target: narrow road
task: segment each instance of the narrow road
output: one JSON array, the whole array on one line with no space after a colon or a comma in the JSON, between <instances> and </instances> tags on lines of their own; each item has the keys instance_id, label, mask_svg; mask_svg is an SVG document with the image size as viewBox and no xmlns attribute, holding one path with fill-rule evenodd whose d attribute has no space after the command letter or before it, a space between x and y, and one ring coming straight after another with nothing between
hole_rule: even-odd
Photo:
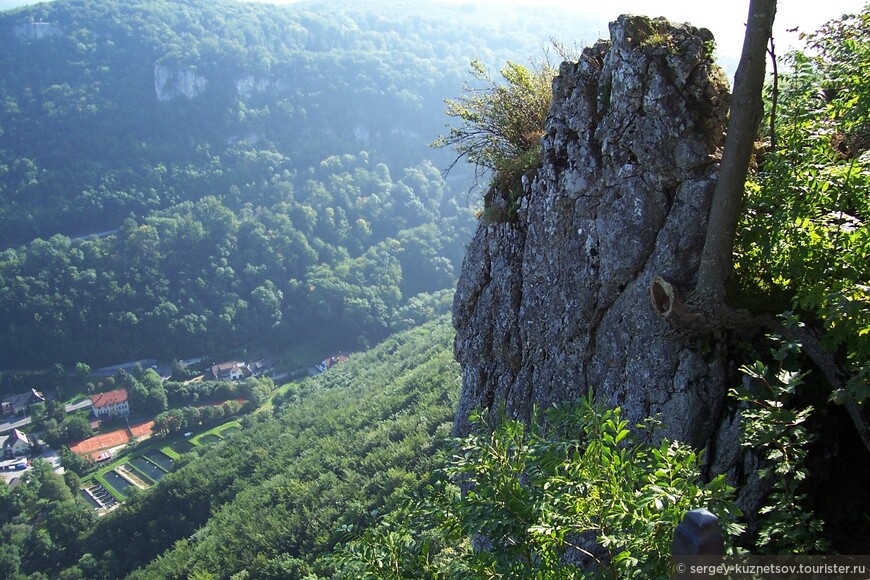
<instances>
[{"instance_id":1,"label":"narrow road","mask_svg":"<svg viewBox=\"0 0 870 580\"><path fill-rule=\"evenodd\" d=\"M14 429L25 427L31 423L31 416L27 416L20 419L11 419L0 423L0 435ZM73 404L68 404L64 407L67 414L83 409L91 407L93 405L89 397Z\"/></svg>"}]
</instances>

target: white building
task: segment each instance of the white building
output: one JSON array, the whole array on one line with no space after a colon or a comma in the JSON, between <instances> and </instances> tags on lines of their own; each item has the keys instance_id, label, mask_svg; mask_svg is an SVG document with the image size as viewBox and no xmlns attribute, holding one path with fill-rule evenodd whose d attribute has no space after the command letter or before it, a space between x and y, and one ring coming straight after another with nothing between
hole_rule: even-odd
<instances>
[{"instance_id":1,"label":"white building","mask_svg":"<svg viewBox=\"0 0 870 580\"><path fill-rule=\"evenodd\" d=\"M114 415L121 415L125 416L129 414L129 410L128 395L126 389L119 389L91 396L94 415L99 418L100 417Z\"/></svg>"},{"instance_id":2,"label":"white building","mask_svg":"<svg viewBox=\"0 0 870 580\"><path fill-rule=\"evenodd\" d=\"M9 458L26 454L29 450L31 446L30 441L24 433L17 429L12 429L9 436L3 443L3 452L4 456Z\"/></svg>"}]
</instances>

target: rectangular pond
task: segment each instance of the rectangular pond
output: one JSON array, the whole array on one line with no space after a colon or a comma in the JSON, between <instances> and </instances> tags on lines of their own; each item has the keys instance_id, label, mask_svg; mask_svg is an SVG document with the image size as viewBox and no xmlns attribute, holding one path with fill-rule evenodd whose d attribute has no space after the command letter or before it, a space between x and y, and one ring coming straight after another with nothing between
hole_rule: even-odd
<instances>
[{"instance_id":1,"label":"rectangular pond","mask_svg":"<svg viewBox=\"0 0 870 580\"><path fill-rule=\"evenodd\" d=\"M217 443L221 441L220 437L214 434L210 433L203 435L199 438L199 442L204 445L212 445Z\"/></svg>"},{"instance_id":2,"label":"rectangular pond","mask_svg":"<svg viewBox=\"0 0 870 580\"><path fill-rule=\"evenodd\" d=\"M109 485L120 494L126 497L126 489L132 486L129 482L114 471L104 473L103 478L106 482Z\"/></svg>"},{"instance_id":3,"label":"rectangular pond","mask_svg":"<svg viewBox=\"0 0 870 580\"><path fill-rule=\"evenodd\" d=\"M160 450L151 450L143 454L146 458L167 472L172 471L174 464L174 460Z\"/></svg>"},{"instance_id":4,"label":"rectangular pond","mask_svg":"<svg viewBox=\"0 0 870 580\"><path fill-rule=\"evenodd\" d=\"M171 445L172 450L177 453L182 454L192 450L197 447L190 442L186 440L182 440L176 442Z\"/></svg>"},{"instance_id":5,"label":"rectangular pond","mask_svg":"<svg viewBox=\"0 0 870 580\"><path fill-rule=\"evenodd\" d=\"M84 490L80 490L80 496L90 505L95 509L99 509L103 506L97 501L94 498L91 494Z\"/></svg>"},{"instance_id":6,"label":"rectangular pond","mask_svg":"<svg viewBox=\"0 0 870 580\"><path fill-rule=\"evenodd\" d=\"M160 481L167 473L157 465L144 456L131 459L129 463L152 480L155 482Z\"/></svg>"}]
</instances>

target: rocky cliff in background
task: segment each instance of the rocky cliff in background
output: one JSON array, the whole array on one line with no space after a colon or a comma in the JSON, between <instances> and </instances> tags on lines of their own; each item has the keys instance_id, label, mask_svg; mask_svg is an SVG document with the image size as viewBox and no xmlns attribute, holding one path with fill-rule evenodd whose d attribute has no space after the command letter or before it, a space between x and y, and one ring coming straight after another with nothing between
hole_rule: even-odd
<instances>
[{"instance_id":1,"label":"rocky cliff in background","mask_svg":"<svg viewBox=\"0 0 870 580\"><path fill-rule=\"evenodd\" d=\"M711 60L712 35L708 31L640 17L623 16L609 26L611 38L585 50L578 62L564 62L553 86L553 102L542 145L542 165L534 178L525 183L516 221L482 221L468 250L454 302L455 352L463 370L463 387L454 432L467 433L469 412L503 403L511 416L527 418L533 406L576 400L592 388L598 400L621 407L630 423L657 416L664 422L660 434L699 446L724 438L716 457L728 464L722 452L736 451L737 441L724 433L722 411L729 382L723 344L714 337L703 340L680 337L652 310L647 290L654 274L690 288L694 284L723 143L729 92L724 74Z\"/></svg>"},{"instance_id":2,"label":"rocky cliff in background","mask_svg":"<svg viewBox=\"0 0 870 580\"><path fill-rule=\"evenodd\" d=\"M208 79L198 73L194 67L157 63L154 67L154 87L158 101L165 102L180 96L190 100L203 93L208 83Z\"/></svg>"}]
</instances>

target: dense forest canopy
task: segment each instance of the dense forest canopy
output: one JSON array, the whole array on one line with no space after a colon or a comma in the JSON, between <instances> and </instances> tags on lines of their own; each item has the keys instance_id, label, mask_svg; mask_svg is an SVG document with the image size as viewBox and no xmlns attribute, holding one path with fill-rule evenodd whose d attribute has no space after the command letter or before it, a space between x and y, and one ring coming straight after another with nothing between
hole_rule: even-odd
<instances>
[{"instance_id":1,"label":"dense forest canopy","mask_svg":"<svg viewBox=\"0 0 870 580\"><path fill-rule=\"evenodd\" d=\"M583 27L569 19L557 23L527 8L495 15L483 9L409 3L309 2L283 6L231 2L86 2L71 0L40 4L0 14L0 248L0 333L4 338L0 366L15 369L81 362L105 364L147 356L170 358L229 348L256 339L287 344L318 338L334 339L349 348L377 341L394 330L415 325L450 306L444 291L453 285L474 220L469 207L471 179L457 171L448 185L440 172L449 165L449 154L426 147L444 126L443 102L468 75L468 63L476 57L487 63L529 59L553 36L577 37Z\"/></svg>"},{"instance_id":2,"label":"dense forest canopy","mask_svg":"<svg viewBox=\"0 0 870 580\"><path fill-rule=\"evenodd\" d=\"M3 280L0 296L6 365L90 362L104 365L131 356L156 356L166 360L257 341L282 344L328 338L344 344L383 338L389 331L418 324L449 307L449 298L435 295L451 285L462 258L461 249L474 218L447 197L439 171L428 163L408 170L395 182L384 164L370 166L365 155L328 158L292 198L268 208L246 205L235 213L215 197L186 202L142 219L127 218L113 235L74 241L59 234L1 254L0 275ZM277 180L270 186L292 191L292 182ZM408 299L426 292L413 303Z\"/></svg>"}]
</instances>

